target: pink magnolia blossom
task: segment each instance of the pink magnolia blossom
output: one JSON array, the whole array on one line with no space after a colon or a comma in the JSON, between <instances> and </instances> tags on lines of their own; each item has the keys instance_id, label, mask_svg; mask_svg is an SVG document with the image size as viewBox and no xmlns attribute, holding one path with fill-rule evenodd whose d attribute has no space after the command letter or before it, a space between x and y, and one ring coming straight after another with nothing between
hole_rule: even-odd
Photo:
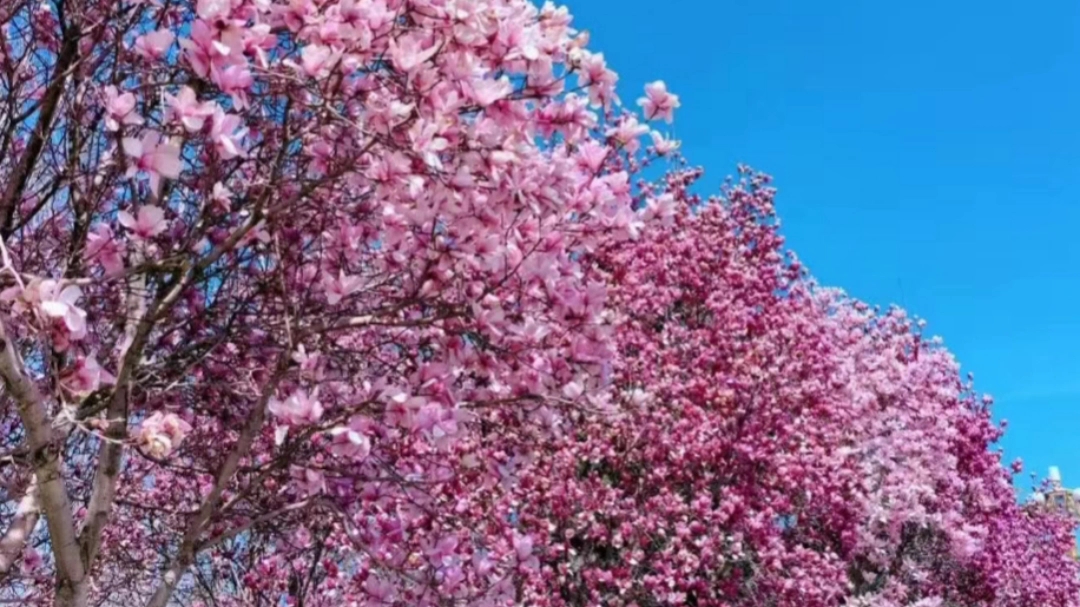
<instances>
[{"instance_id":1,"label":"pink magnolia blossom","mask_svg":"<svg viewBox=\"0 0 1080 607\"><path fill-rule=\"evenodd\" d=\"M275 416L292 425L314 424L320 420L323 414L323 407L318 399L302 391L297 391L284 400L271 400L268 406L269 411Z\"/></svg>"},{"instance_id":2,"label":"pink magnolia blossom","mask_svg":"<svg viewBox=\"0 0 1080 607\"><path fill-rule=\"evenodd\" d=\"M365 459L371 451L371 443L369 438L363 434L349 427L335 427L329 431L330 440L329 449L336 456L359 460Z\"/></svg>"},{"instance_id":3,"label":"pink magnolia blossom","mask_svg":"<svg viewBox=\"0 0 1080 607\"><path fill-rule=\"evenodd\" d=\"M71 368L64 376L64 384L67 389L77 394L87 394L96 390L103 384L111 384L115 382L115 378L101 367L94 357L79 357Z\"/></svg>"},{"instance_id":4,"label":"pink magnolia blossom","mask_svg":"<svg viewBox=\"0 0 1080 607\"><path fill-rule=\"evenodd\" d=\"M149 240L162 233L167 229L164 210L158 206L150 205L143 205L134 216L129 211L119 211L118 216L120 224L132 232L135 237L140 240Z\"/></svg>"},{"instance_id":5,"label":"pink magnolia blossom","mask_svg":"<svg viewBox=\"0 0 1080 607\"><path fill-rule=\"evenodd\" d=\"M0 545L0 596L30 607L304 605L308 607L645 605L903 607L940 598L967 607L1074 607L1080 588L1069 522L1016 504L1010 476L989 448L1001 433L946 351L901 312L881 312L816 284L780 238L768 179L745 171L709 200L677 145L645 124L672 115L680 100L652 85L640 107L618 101L618 77L562 6L523 0L156 0L84 3L35 5L13 15L0 50L12 108L59 98L47 125L38 111L5 116L10 158L0 159L0 178L15 212L0 215L4 249L0 423L9 439ZM36 569L16 568L28 546L43 553ZM118 153L108 121L128 137Z\"/></svg>"},{"instance_id":6,"label":"pink magnolia blossom","mask_svg":"<svg viewBox=\"0 0 1080 607\"><path fill-rule=\"evenodd\" d=\"M666 84L662 81L656 81L645 86L646 95L638 100L638 105L642 107L646 119L662 119L669 123L672 122L674 110L680 107L679 97L667 91Z\"/></svg>"},{"instance_id":7,"label":"pink magnolia blossom","mask_svg":"<svg viewBox=\"0 0 1080 607\"><path fill-rule=\"evenodd\" d=\"M135 111L137 101L135 95L130 92L120 93L117 87L111 85L105 88L106 100L106 128L111 131L118 131L122 125L138 125L143 123L142 119Z\"/></svg>"},{"instance_id":8,"label":"pink magnolia blossom","mask_svg":"<svg viewBox=\"0 0 1080 607\"><path fill-rule=\"evenodd\" d=\"M64 285L60 282L55 280L43 280L37 287L37 297L42 314L46 317L60 321L66 329L70 340L78 340L85 337L87 328L86 323L86 311L76 306L76 302L84 295L82 291L77 285Z\"/></svg>"},{"instance_id":9,"label":"pink magnolia blossom","mask_svg":"<svg viewBox=\"0 0 1080 607\"><path fill-rule=\"evenodd\" d=\"M211 124L209 136L215 145L215 149L220 156L226 160L245 155L240 142L248 130L242 125L242 119L234 114L227 114L218 106L211 117Z\"/></svg>"},{"instance_id":10,"label":"pink magnolia blossom","mask_svg":"<svg viewBox=\"0 0 1080 607\"><path fill-rule=\"evenodd\" d=\"M169 119L179 121L188 132L196 132L202 129L207 118L213 115L217 105L211 102L199 103L194 89L184 85L176 96L166 93L165 98L168 109Z\"/></svg>"},{"instance_id":11,"label":"pink magnolia blossom","mask_svg":"<svg viewBox=\"0 0 1080 607\"><path fill-rule=\"evenodd\" d=\"M394 65L397 69L407 73L413 72L418 67L432 58L439 50L438 44L434 43L425 44L419 36L409 36L392 41L390 45L390 55Z\"/></svg>"},{"instance_id":12,"label":"pink magnolia blossom","mask_svg":"<svg viewBox=\"0 0 1080 607\"><path fill-rule=\"evenodd\" d=\"M187 434L192 431L192 426L175 414L158 411L142 422L139 433L139 440L150 455L159 459L167 457L182 443Z\"/></svg>"},{"instance_id":13,"label":"pink magnolia blossom","mask_svg":"<svg viewBox=\"0 0 1080 607\"><path fill-rule=\"evenodd\" d=\"M160 191L162 177L173 179L179 178L182 167L180 156L180 147L175 143L164 140L160 134L154 131L147 131L145 135L140 139L129 137L123 140L123 148L126 154L135 161L129 172L129 176L141 171L148 175L152 195L157 196Z\"/></svg>"},{"instance_id":14,"label":"pink magnolia blossom","mask_svg":"<svg viewBox=\"0 0 1080 607\"><path fill-rule=\"evenodd\" d=\"M176 38L175 33L168 29L161 29L138 37L135 41L134 46L135 52L147 60L156 61L163 59L174 42Z\"/></svg>"},{"instance_id":15,"label":"pink magnolia blossom","mask_svg":"<svg viewBox=\"0 0 1080 607\"><path fill-rule=\"evenodd\" d=\"M97 224L87 235L86 258L100 263L107 275L115 275L123 272L125 249L124 244L116 239L108 224Z\"/></svg>"}]
</instances>

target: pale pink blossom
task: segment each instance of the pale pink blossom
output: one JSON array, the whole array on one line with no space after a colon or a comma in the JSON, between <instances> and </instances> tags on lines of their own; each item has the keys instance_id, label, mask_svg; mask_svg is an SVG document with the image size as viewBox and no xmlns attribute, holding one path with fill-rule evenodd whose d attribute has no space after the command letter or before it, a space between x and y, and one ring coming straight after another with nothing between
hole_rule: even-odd
<instances>
[{"instance_id":1,"label":"pale pink blossom","mask_svg":"<svg viewBox=\"0 0 1080 607\"><path fill-rule=\"evenodd\" d=\"M434 43L430 44L425 48L424 43L419 36L411 35L406 35L390 41L390 56L395 68L403 72L410 73L422 64L430 59L438 52L439 46Z\"/></svg>"},{"instance_id":2,"label":"pale pink blossom","mask_svg":"<svg viewBox=\"0 0 1080 607\"><path fill-rule=\"evenodd\" d=\"M240 143L247 132L247 128L242 126L243 122L239 115L227 114L219 107L216 108L212 117L209 135L210 139L214 143L216 152L225 160L244 156L245 153Z\"/></svg>"},{"instance_id":3,"label":"pale pink blossom","mask_svg":"<svg viewBox=\"0 0 1080 607\"><path fill-rule=\"evenodd\" d=\"M116 239L108 224L96 224L87 235L86 256L90 259L99 262L107 275L111 276L121 273L124 268L124 257L125 251L123 243Z\"/></svg>"},{"instance_id":4,"label":"pale pink blossom","mask_svg":"<svg viewBox=\"0 0 1080 607\"><path fill-rule=\"evenodd\" d=\"M106 110L105 127L111 131L118 131L122 125L138 125L143 123L142 118L135 112L137 101L135 95L130 92L120 93L117 87L110 85L105 88L106 102Z\"/></svg>"},{"instance_id":5,"label":"pale pink blossom","mask_svg":"<svg viewBox=\"0 0 1080 607\"><path fill-rule=\"evenodd\" d=\"M61 321L68 333L68 340L81 340L86 334L86 312L75 305L82 296L82 290L76 285L63 285L58 281L49 279L40 282L37 288L37 298L40 303L40 309L44 316Z\"/></svg>"},{"instance_id":6,"label":"pale pink blossom","mask_svg":"<svg viewBox=\"0 0 1080 607\"><path fill-rule=\"evenodd\" d=\"M192 431L191 425L173 413L164 413L159 410L143 421L139 428L138 439L150 456L157 458L165 458L179 446L188 433Z\"/></svg>"},{"instance_id":7,"label":"pale pink blossom","mask_svg":"<svg viewBox=\"0 0 1080 607\"><path fill-rule=\"evenodd\" d=\"M145 59L155 61L164 58L175 40L175 34L170 29L161 29L138 37L135 41L134 46L134 51Z\"/></svg>"},{"instance_id":8,"label":"pale pink blossom","mask_svg":"<svg viewBox=\"0 0 1080 607\"><path fill-rule=\"evenodd\" d=\"M667 155L681 147L678 141L667 138L659 132L653 131L650 134L653 141L653 146L659 155Z\"/></svg>"},{"instance_id":9,"label":"pale pink blossom","mask_svg":"<svg viewBox=\"0 0 1080 607\"><path fill-rule=\"evenodd\" d=\"M662 119L669 123L673 121L673 113L680 105L679 97L667 91L666 84L662 81L656 81L645 86L646 95L638 100L638 105L642 107L647 120Z\"/></svg>"},{"instance_id":10,"label":"pale pink blossom","mask_svg":"<svg viewBox=\"0 0 1080 607\"><path fill-rule=\"evenodd\" d=\"M231 10L231 4L230 0L197 0L196 7L196 13L202 19L210 21L227 18Z\"/></svg>"},{"instance_id":11,"label":"pale pink blossom","mask_svg":"<svg viewBox=\"0 0 1080 607\"><path fill-rule=\"evenodd\" d=\"M179 121L188 132L196 132L202 129L207 118L213 115L217 105L212 102L200 103L195 92L190 86L183 86L175 97L167 92L164 96L168 110L168 119Z\"/></svg>"},{"instance_id":12,"label":"pale pink blossom","mask_svg":"<svg viewBox=\"0 0 1080 607\"><path fill-rule=\"evenodd\" d=\"M213 68L211 72L211 79L221 90L232 97L234 108L240 110L246 108L248 104L248 97L247 92L254 83L254 78L247 64L230 64L222 69Z\"/></svg>"},{"instance_id":13,"label":"pale pink blossom","mask_svg":"<svg viewBox=\"0 0 1080 607\"><path fill-rule=\"evenodd\" d=\"M173 179L179 178L182 167L180 156L180 147L175 143L164 140L157 131L147 131L145 135L140 139L129 137L123 140L123 148L126 154L135 161L129 172L130 176L139 171L145 172L149 177L151 193L156 197L159 193L162 177Z\"/></svg>"},{"instance_id":14,"label":"pale pink blossom","mask_svg":"<svg viewBox=\"0 0 1080 607\"><path fill-rule=\"evenodd\" d=\"M323 414L323 405L317 398L302 391L296 391L284 400L272 399L268 405L268 410L275 416L292 425L302 425L313 424L319 421Z\"/></svg>"},{"instance_id":15,"label":"pale pink blossom","mask_svg":"<svg viewBox=\"0 0 1080 607\"><path fill-rule=\"evenodd\" d=\"M349 427L335 427L329 431L330 442L329 447L330 452L337 456L359 460L363 460L369 455L371 448L370 439L365 435Z\"/></svg>"},{"instance_id":16,"label":"pale pink blossom","mask_svg":"<svg viewBox=\"0 0 1080 607\"><path fill-rule=\"evenodd\" d=\"M324 287L328 303L331 305L337 305L345 298L354 293L363 285L363 277L352 275L345 275L342 270L337 277L332 278L328 277L324 280Z\"/></svg>"},{"instance_id":17,"label":"pale pink blossom","mask_svg":"<svg viewBox=\"0 0 1080 607\"><path fill-rule=\"evenodd\" d=\"M80 356L69 370L64 374L63 381L65 387L72 392L78 394L87 394L96 390L101 385L115 383L115 378L101 367L93 356Z\"/></svg>"},{"instance_id":18,"label":"pale pink blossom","mask_svg":"<svg viewBox=\"0 0 1080 607\"><path fill-rule=\"evenodd\" d=\"M510 95L513 90L511 83L505 76L497 80L485 78L473 80L468 87L470 95L475 102L482 107L486 107Z\"/></svg>"},{"instance_id":19,"label":"pale pink blossom","mask_svg":"<svg viewBox=\"0 0 1080 607\"><path fill-rule=\"evenodd\" d=\"M164 232L167 227L164 210L160 207L153 205L144 205L137 210L137 215L133 215L128 211L119 211L118 216L119 223L132 232L135 238L139 240L148 240Z\"/></svg>"}]
</instances>

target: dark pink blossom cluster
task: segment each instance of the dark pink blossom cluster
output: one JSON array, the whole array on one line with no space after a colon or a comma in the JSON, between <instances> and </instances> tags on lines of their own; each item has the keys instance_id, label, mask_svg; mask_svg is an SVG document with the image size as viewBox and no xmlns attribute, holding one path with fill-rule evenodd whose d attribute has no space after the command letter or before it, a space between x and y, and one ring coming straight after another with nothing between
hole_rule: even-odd
<instances>
[{"instance_id":1,"label":"dark pink blossom cluster","mask_svg":"<svg viewBox=\"0 0 1080 607\"><path fill-rule=\"evenodd\" d=\"M0 541L0 603L39 606L338 607L556 605L789 605L913 607L1071 605L1079 595L1066 522L1018 510L1008 475L988 448L1000 433L947 354L896 310L882 313L814 285L781 244L766 178L748 172L718 200L701 202L690 190L701 171L687 168L664 129L682 103L660 80L626 106L616 96L617 77L560 6L514 0L6 0L0 3Z\"/></svg>"}]
</instances>

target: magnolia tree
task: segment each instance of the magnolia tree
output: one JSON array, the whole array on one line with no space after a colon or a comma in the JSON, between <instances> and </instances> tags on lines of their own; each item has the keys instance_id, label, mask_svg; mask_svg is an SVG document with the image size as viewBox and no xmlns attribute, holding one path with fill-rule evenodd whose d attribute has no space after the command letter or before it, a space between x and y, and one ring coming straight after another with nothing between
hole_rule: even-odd
<instances>
[{"instance_id":1,"label":"magnolia tree","mask_svg":"<svg viewBox=\"0 0 1080 607\"><path fill-rule=\"evenodd\" d=\"M502 505L504 460L485 449L503 433L553 438L567 411L604 411L613 355L613 325L593 253L637 237L643 222L669 212L680 171L644 190L633 183L641 169L677 146L643 124L670 119L679 102L660 82L649 86L632 114L615 97L616 76L573 28L567 10L520 0L8 0L0 4L0 227L3 291L0 317L3 447L0 601L25 605L364 605L505 604L517 601L538 544Z\"/></svg>"},{"instance_id":2,"label":"magnolia tree","mask_svg":"<svg viewBox=\"0 0 1080 607\"><path fill-rule=\"evenodd\" d=\"M0 4L0 366L3 463L0 474L0 603L59 606L624 605L1018 606L1071 604L1078 592L1065 523L1017 510L1006 472L987 448L1000 432L944 350L927 342L897 310L883 314L813 285L780 246L765 178L752 174L704 206L688 189L701 173L675 165L644 171L678 146L645 124L670 120L680 101L659 82L649 85L632 113L615 98L616 78L562 9L516 0L34 0Z\"/></svg>"},{"instance_id":3,"label":"magnolia tree","mask_svg":"<svg viewBox=\"0 0 1080 607\"><path fill-rule=\"evenodd\" d=\"M652 225L635 245L600 254L600 266L609 278L609 304L618 312L613 387L621 407L615 415L575 414L561 439L548 441L516 471L509 501L520 527L534 542L535 556L522 593L531 605L901 607L981 607L1070 606L1080 604L1080 569L1069 557L1073 539L1069 522L1020 509L1009 472L990 449L1002 430L991 421L988 399L979 399L948 353L899 310L877 311L834 291L817 288L782 245L767 177L745 170L720 199L702 203L672 187L670 192L689 203L666 224Z\"/></svg>"}]
</instances>

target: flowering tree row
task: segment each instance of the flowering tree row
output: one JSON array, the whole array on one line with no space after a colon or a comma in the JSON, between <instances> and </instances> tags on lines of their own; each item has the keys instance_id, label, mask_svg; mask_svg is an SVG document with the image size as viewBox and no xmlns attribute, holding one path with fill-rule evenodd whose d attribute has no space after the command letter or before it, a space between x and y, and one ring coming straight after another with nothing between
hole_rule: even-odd
<instances>
[{"instance_id":1,"label":"flowering tree row","mask_svg":"<svg viewBox=\"0 0 1080 607\"><path fill-rule=\"evenodd\" d=\"M778 238L767 179L747 171L716 200L702 201L690 191L701 171L685 167L663 129L681 103L659 80L627 106L616 95L617 77L563 8L520 0L7 0L0 4L0 419L0 601L25 605L225 606L496 605L1067 605L1078 596L1066 524L1017 510L1007 474L987 448L999 432L944 350L926 341L898 311L880 313L813 284Z\"/></svg>"}]
</instances>

